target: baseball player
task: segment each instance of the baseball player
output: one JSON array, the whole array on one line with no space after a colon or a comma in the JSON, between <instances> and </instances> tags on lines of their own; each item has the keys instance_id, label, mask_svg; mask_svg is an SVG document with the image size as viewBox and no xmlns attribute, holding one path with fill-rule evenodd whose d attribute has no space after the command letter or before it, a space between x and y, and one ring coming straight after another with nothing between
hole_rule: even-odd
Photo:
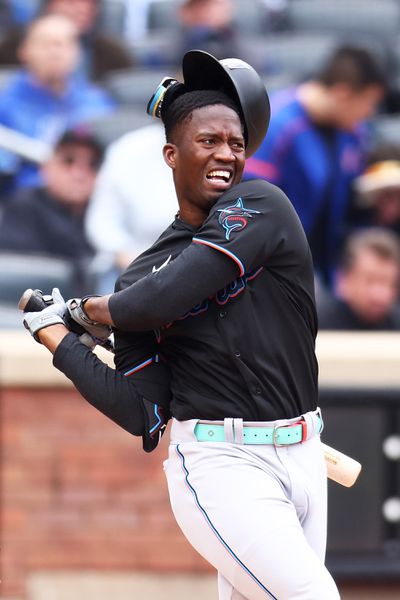
<instances>
[{"instance_id":1,"label":"baseball player","mask_svg":"<svg viewBox=\"0 0 400 600\"><path fill-rule=\"evenodd\" d=\"M25 324L29 331L54 354L53 363L69 377L87 400L134 435L142 435L145 451L154 449L170 415L172 419L169 454L165 469L173 512L188 541L218 570L219 600L338 600L338 591L324 564L326 537L326 470L320 439L323 422L317 403L317 365L314 348L317 325L314 299L312 259L303 229L290 202L280 189L262 180L240 183L246 157L254 152L265 136L269 119L269 103L262 80L248 64L236 59L219 60L202 51L190 51L183 57L183 84L170 78L164 79L149 103L148 112L163 119L166 135L164 158L172 170L180 211L152 247L135 260L117 282L115 294L64 301L55 290L50 305L41 312L25 312ZM106 339L114 331L116 371L105 366L83 342L82 330L97 342Z\"/></svg>"}]
</instances>

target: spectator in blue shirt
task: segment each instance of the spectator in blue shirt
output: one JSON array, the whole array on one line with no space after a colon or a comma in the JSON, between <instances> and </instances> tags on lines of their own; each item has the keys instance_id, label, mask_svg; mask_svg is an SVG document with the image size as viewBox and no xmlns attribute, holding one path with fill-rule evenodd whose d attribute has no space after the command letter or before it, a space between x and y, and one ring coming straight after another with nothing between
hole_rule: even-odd
<instances>
[{"instance_id":1,"label":"spectator in blue shirt","mask_svg":"<svg viewBox=\"0 0 400 600\"><path fill-rule=\"evenodd\" d=\"M19 50L21 60L25 66L11 80L0 96L0 124L34 139L42 141L51 148L62 133L66 129L112 112L115 107L114 100L102 89L90 83L85 79L74 75L76 65L79 58L79 46L76 28L66 17L53 15L39 17L28 28ZM0 174L8 173L14 176L15 187L22 187L39 185L41 181L39 170L33 163L24 163L18 155L0 148Z\"/></svg>"},{"instance_id":2,"label":"spectator in blue shirt","mask_svg":"<svg viewBox=\"0 0 400 600\"><path fill-rule=\"evenodd\" d=\"M352 181L362 171L368 138L364 122L372 116L385 91L385 78L383 70L372 55L366 50L344 45L334 53L317 76L292 89L280 91L272 97L272 117L267 137L258 151L247 161L246 178L262 177L281 187L292 201L299 215L309 240L316 270L324 284L330 286L338 248L341 241L342 229L349 201Z\"/></svg>"}]
</instances>

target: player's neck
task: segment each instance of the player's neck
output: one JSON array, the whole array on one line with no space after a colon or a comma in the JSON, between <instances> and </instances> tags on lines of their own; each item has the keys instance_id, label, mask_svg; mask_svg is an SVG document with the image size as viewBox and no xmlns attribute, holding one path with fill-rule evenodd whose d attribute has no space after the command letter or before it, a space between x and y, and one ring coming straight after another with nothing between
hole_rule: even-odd
<instances>
[{"instance_id":1,"label":"player's neck","mask_svg":"<svg viewBox=\"0 0 400 600\"><path fill-rule=\"evenodd\" d=\"M187 207L181 207L177 213L175 217L182 221L186 224L196 229L198 229L203 223L208 215L208 213L200 211L189 206Z\"/></svg>"}]
</instances>

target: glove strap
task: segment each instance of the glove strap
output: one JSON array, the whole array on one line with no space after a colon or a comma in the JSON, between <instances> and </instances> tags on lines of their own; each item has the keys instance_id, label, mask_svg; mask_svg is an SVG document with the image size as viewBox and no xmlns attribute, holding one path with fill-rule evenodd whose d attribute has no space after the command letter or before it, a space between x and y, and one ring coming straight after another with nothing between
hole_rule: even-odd
<instances>
[{"instance_id":1,"label":"glove strap","mask_svg":"<svg viewBox=\"0 0 400 600\"><path fill-rule=\"evenodd\" d=\"M89 295L83 296L80 303L80 307L82 311L82 319L91 325L96 326L100 325L104 325L104 324L93 320L89 317L85 310L84 306L87 301L92 298L97 297L102 297L98 294L93 294Z\"/></svg>"}]
</instances>

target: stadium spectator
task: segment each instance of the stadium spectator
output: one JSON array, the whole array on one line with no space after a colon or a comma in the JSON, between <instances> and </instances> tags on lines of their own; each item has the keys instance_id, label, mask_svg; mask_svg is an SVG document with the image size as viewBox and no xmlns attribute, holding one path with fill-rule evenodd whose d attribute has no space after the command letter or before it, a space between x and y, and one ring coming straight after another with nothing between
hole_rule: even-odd
<instances>
[{"instance_id":1,"label":"stadium spectator","mask_svg":"<svg viewBox=\"0 0 400 600\"><path fill-rule=\"evenodd\" d=\"M33 1L19 0L0 0L0 11L1 25L5 25L8 28L21 25L25 25L31 21L35 16L37 5L36 7L37 2Z\"/></svg>"},{"instance_id":2,"label":"stadium spectator","mask_svg":"<svg viewBox=\"0 0 400 600\"><path fill-rule=\"evenodd\" d=\"M182 4L177 2L176 11L176 18L179 26L174 33L173 38L168 43L168 48L163 45L159 47L156 41L143 60L148 63L148 67L157 67L163 65L172 65L178 67L181 63L182 56L187 51L194 48L206 51L220 59L242 55L241 40L233 19L233 0L183 0Z\"/></svg>"},{"instance_id":3,"label":"stadium spectator","mask_svg":"<svg viewBox=\"0 0 400 600\"><path fill-rule=\"evenodd\" d=\"M240 51L238 47L237 33L233 21L233 5L232 0L185 0L180 8L180 20L182 27L181 38L178 49L178 63L184 53L194 48L201 49L209 52L220 59L233 56L240 56Z\"/></svg>"},{"instance_id":4,"label":"stadium spectator","mask_svg":"<svg viewBox=\"0 0 400 600\"><path fill-rule=\"evenodd\" d=\"M52 146L55 140L68 128L91 119L111 113L115 107L114 100L102 89L84 80L73 75L79 55L79 48L76 28L68 18L56 15L48 15L35 20L28 28L19 51L25 68L19 70L0 95L0 124ZM14 174L16 187L34 186L40 184L40 174L36 165L32 163L23 163L20 156L0 149L0 173Z\"/></svg>"},{"instance_id":5,"label":"stadium spectator","mask_svg":"<svg viewBox=\"0 0 400 600\"><path fill-rule=\"evenodd\" d=\"M79 32L82 53L79 68L88 77L96 81L101 81L111 72L119 70L132 68L134 64L132 54L124 44L110 35L105 34L99 27L99 20L101 9L101 0L42 0L42 10L47 14L61 14L71 19L75 24Z\"/></svg>"},{"instance_id":6,"label":"stadium spectator","mask_svg":"<svg viewBox=\"0 0 400 600\"><path fill-rule=\"evenodd\" d=\"M62 258L72 262L76 276L76 289L81 293L81 285L85 291L90 289L92 281L89 277L89 264L93 257L94 252L86 237L84 226L85 215L93 190L96 178L103 156L103 148L97 139L91 134L82 129L66 131L56 145L53 153L42 167L42 171L44 183L43 187L22 190L6 203L0 223L0 250L10 252L33 254L55 258Z\"/></svg>"},{"instance_id":7,"label":"stadium spectator","mask_svg":"<svg viewBox=\"0 0 400 600\"><path fill-rule=\"evenodd\" d=\"M400 146L385 143L378 145L368 157L368 165L363 173L355 179L354 184L356 194L350 214L350 227L356 228L362 226L378 226L386 228L396 233L400 237Z\"/></svg>"},{"instance_id":8,"label":"stadium spectator","mask_svg":"<svg viewBox=\"0 0 400 600\"><path fill-rule=\"evenodd\" d=\"M101 31L98 24L101 7L101 0L43 0L38 3L42 15L61 15L70 19L75 25L78 31L80 42L80 59L76 66L77 72L94 81L100 81L112 71L132 68L134 63L132 54L124 44ZM0 65L12 66L20 64L18 48L23 38L24 32L23 27L13 27L0 42Z\"/></svg>"},{"instance_id":9,"label":"stadium spectator","mask_svg":"<svg viewBox=\"0 0 400 600\"><path fill-rule=\"evenodd\" d=\"M86 224L88 236L97 253L98 286L97 293L104 294L113 292L116 277L135 258L155 241L171 220L171 216L178 209L171 171L164 161L162 151L165 141L163 125L156 123L127 133L108 147L106 157L99 175L92 201L87 214Z\"/></svg>"},{"instance_id":10,"label":"stadium spectator","mask_svg":"<svg viewBox=\"0 0 400 600\"><path fill-rule=\"evenodd\" d=\"M319 329L346 330L400 330L399 284L400 280L400 245L398 237L392 233L380 228L370 228L365 230L361 230L350 235L345 245L342 259L336 276L335 297L328 301L326 299L318 305Z\"/></svg>"},{"instance_id":11,"label":"stadium spectator","mask_svg":"<svg viewBox=\"0 0 400 600\"><path fill-rule=\"evenodd\" d=\"M246 178L261 177L281 187L289 197L297 210L309 240L316 269L324 284L330 286L332 279L332 273L350 198L352 181L363 170L368 138L364 122L373 115L385 92L385 78L383 70L375 58L367 50L350 46L342 46L333 53L317 75L292 89L286 89L276 93L272 98L272 117L268 135L259 150L247 161Z\"/></svg>"}]
</instances>

